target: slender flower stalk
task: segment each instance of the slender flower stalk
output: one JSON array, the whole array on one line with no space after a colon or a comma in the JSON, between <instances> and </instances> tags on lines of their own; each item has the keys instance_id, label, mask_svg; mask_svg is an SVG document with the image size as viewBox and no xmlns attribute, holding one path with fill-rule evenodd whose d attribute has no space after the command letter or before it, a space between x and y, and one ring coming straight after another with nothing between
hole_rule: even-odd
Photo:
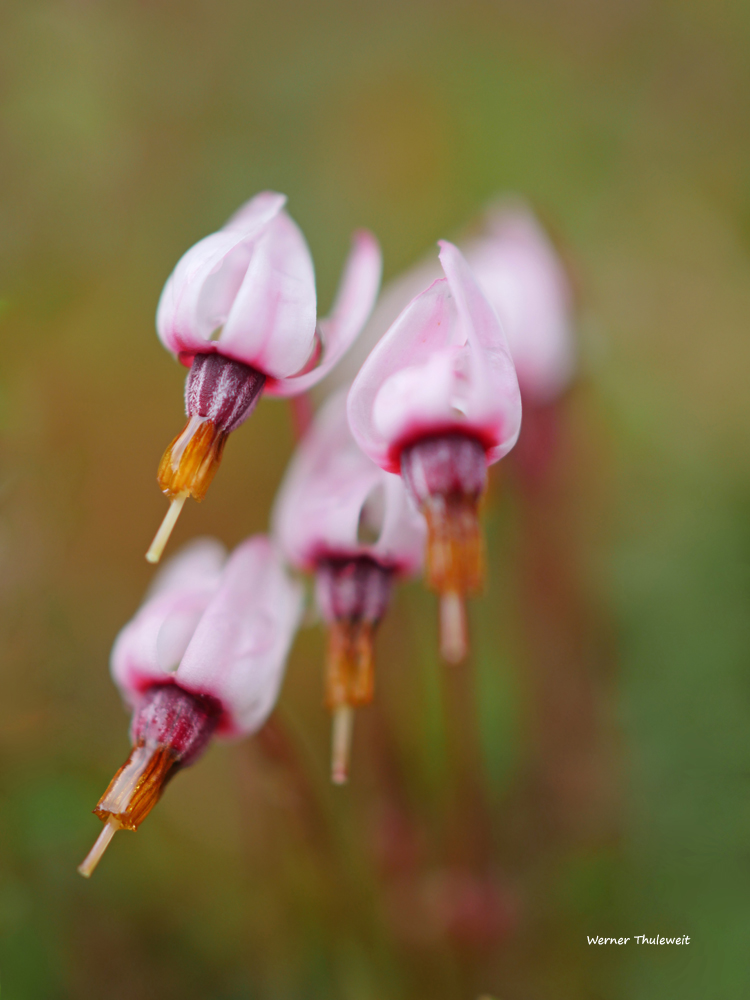
<instances>
[{"instance_id":1,"label":"slender flower stalk","mask_svg":"<svg viewBox=\"0 0 750 1000\"><path fill-rule=\"evenodd\" d=\"M417 573L421 566L425 535L424 519L411 506L400 478L377 467L356 445L347 423L345 390L332 396L322 409L293 458L277 497L272 518L276 539L289 562L298 569L315 574L317 603L329 631L325 675L325 702L333 718L332 747L332 781L344 784L348 775L354 709L372 701L374 690L374 636L388 605L393 580Z\"/></svg>"},{"instance_id":2,"label":"slender flower stalk","mask_svg":"<svg viewBox=\"0 0 750 1000\"><path fill-rule=\"evenodd\" d=\"M106 825L78 871L89 878L117 829L136 830L159 799L167 782L181 769L198 760L213 738L242 737L261 727L277 699L287 654L301 614L301 588L288 578L272 545L263 535L244 541L227 560L222 546L211 540L198 540L168 562L157 577L141 609L119 635L113 649L111 666L113 677L132 713L131 752L93 811Z\"/></svg>"},{"instance_id":3,"label":"slender flower stalk","mask_svg":"<svg viewBox=\"0 0 750 1000\"><path fill-rule=\"evenodd\" d=\"M146 556L150 562L158 562L187 496L202 501L220 463L228 435L250 416L262 394L291 397L308 390L332 370L357 336L368 317L378 292L381 265L380 252L374 237L366 231L357 231L331 316L316 321L316 294L312 259L302 233L284 210L285 195L264 191L249 201L217 232L201 240L182 257L163 289L157 312L157 332L165 347L189 369L185 390L187 425L165 451L156 477L171 506Z\"/></svg>"},{"instance_id":4,"label":"slender flower stalk","mask_svg":"<svg viewBox=\"0 0 750 1000\"><path fill-rule=\"evenodd\" d=\"M514 365L497 315L482 293L463 256L454 245L443 240L439 257L445 275L411 301L371 353L353 384L347 401L351 431L362 450L386 471L400 473L412 499L424 514L428 524L427 583L440 595L441 653L448 662L460 662L467 654L468 644L464 606L465 597L481 588L484 576L482 538L478 518L479 504L486 486L487 466L503 457L514 446L521 425L521 400Z\"/></svg>"}]
</instances>

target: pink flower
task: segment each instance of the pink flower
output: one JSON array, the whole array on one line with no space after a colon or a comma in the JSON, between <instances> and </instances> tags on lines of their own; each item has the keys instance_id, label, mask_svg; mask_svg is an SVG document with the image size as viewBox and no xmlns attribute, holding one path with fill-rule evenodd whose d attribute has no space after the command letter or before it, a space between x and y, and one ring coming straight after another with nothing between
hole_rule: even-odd
<instances>
[{"instance_id":1,"label":"pink flower","mask_svg":"<svg viewBox=\"0 0 750 1000\"><path fill-rule=\"evenodd\" d=\"M369 316L379 288L381 260L377 241L366 231L357 232L331 316L317 322L313 263L302 233L283 209L285 196L265 191L246 203L219 231L201 240L182 257L163 289L157 312L157 331L164 345L190 369L186 384L187 426L168 448L159 467L158 481L174 504L147 557L156 563L187 495L202 500L219 464L226 439L252 412L262 393L292 397L309 389L328 374L350 346Z\"/></svg>"},{"instance_id":2,"label":"pink flower","mask_svg":"<svg viewBox=\"0 0 750 1000\"><path fill-rule=\"evenodd\" d=\"M480 235L458 243L481 289L500 319L515 366L524 404L543 405L552 401L567 387L575 371L576 355L574 338L573 293L563 262L533 212L517 199L507 199L491 207L485 214ZM440 275L439 261L430 259L422 262L392 281L383 289L369 321L353 348L331 378L340 384L353 379L370 351L410 301Z\"/></svg>"},{"instance_id":3,"label":"pink flower","mask_svg":"<svg viewBox=\"0 0 750 1000\"><path fill-rule=\"evenodd\" d=\"M456 246L441 240L440 259L445 275L411 301L373 350L352 385L347 408L352 432L361 449L387 471L400 472L402 449L423 437L458 432L482 442L490 462L497 461L511 449L520 430L521 412L520 396L514 366L500 323Z\"/></svg>"},{"instance_id":4,"label":"pink flower","mask_svg":"<svg viewBox=\"0 0 750 1000\"><path fill-rule=\"evenodd\" d=\"M442 650L446 659L461 660L466 650L463 595L479 588L482 580L481 542L477 520L477 505L485 486L487 465L500 459L514 446L521 425L521 400L513 362L498 319L457 248L443 240L439 258L445 274L409 304L373 350L353 384L347 401L351 430L361 449L384 469L401 474L413 499L426 516L429 532L427 563L429 584L441 594Z\"/></svg>"},{"instance_id":5,"label":"pink flower","mask_svg":"<svg viewBox=\"0 0 750 1000\"><path fill-rule=\"evenodd\" d=\"M305 374L301 374L315 352L317 331L316 296L313 261L301 231L284 210L286 196L272 192L262 192L242 206L219 231L201 240L180 259L163 290L157 312L157 332L164 345L187 366L197 354L216 353L251 367L266 376L265 392L289 397L312 387L330 371L351 344L368 317L378 291L380 275L380 253L374 237L366 231L357 232L338 298L330 318L319 323L322 352L318 364Z\"/></svg>"},{"instance_id":6,"label":"pink flower","mask_svg":"<svg viewBox=\"0 0 750 1000\"><path fill-rule=\"evenodd\" d=\"M364 454L351 435L346 412L346 389L328 398L290 463L277 497L272 518L275 535L288 561L299 569L313 571L322 559L367 557L402 574L414 574L421 569L425 528L423 519L411 506L400 478L384 471Z\"/></svg>"},{"instance_id":7,"label":"pink flower","mask_svg":"<svg viewBox=\"0 0 750 1000\"><path fill-rule=\"evenodd\" d=\"M515 365L524 403L543 404L552 401L567 387L575 370L575 354L572 324L572 291L564 268L551 242L531 211L521 206L495 208L487 214L484 235L464 245L464 253L482 290L500 318Z\"/></svg>"},{"instance_id":8,"label":"pink flower","mask_svg":"<svg viewBox=\"0 0 750 1000\"><path fill-rule=\"evenodd\" d=\"M276 701L289 648L300 619L302 600L301 587L289 579L272 545L264 536L256 536L245 541L226 559L222 545L211 540L200 540L188 546L164 567L132 621L118 635L112 653L112 675L132 712L132 753L111 783L94 812L108 823L80 870L89 876L116 829L136 829L157 801L166 782L181 768L194 762L203 753L212 737L240 737L260 729Z\"/></svg>"},{"instance_id":9,"label":"pink flower","mask_svg":"<svg viewBox=\"0 0 750 1000\"><path fill-rule=\"evenodd\" d=\"M332 777L338 784L346 780L353 707L369 703L373 694L373 635L387 608L393 578L415 574L421 569L426 531L423 518L410 503L401 478L379 469L359 448L351 435L346 414L346 390L328 399L293 458L279 492L272 517L274 533L288 561L296 568L315 573L318 605L330 630L326 672L326 703L334 715Z\"/></svg>"}]
</instances>

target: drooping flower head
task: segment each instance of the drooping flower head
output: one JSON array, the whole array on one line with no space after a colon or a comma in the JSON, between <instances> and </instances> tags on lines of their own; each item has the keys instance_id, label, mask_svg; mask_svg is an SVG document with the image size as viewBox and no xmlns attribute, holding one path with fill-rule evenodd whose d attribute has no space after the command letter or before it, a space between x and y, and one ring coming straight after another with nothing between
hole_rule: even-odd
<instances>
[{"instance_id":1,"label":"drooping flower head","mask_svg":"<svg viewBox=\"0 0 750 1000\"><path fill-rule=\"evenodd\" d=\"M427 557L428 583L441 594L442 652L448 660L461 660L466 649L463 596L482 585L481 541L477 518L478 501L486 485L486 466L500 459L514 446L521 425L521 400L514 365L497 315L483 294L462 255L454 245L443 240L439 259L445 275L412 300L371 353L353 384L348 399L349 422L354 437L365 453L387 471L400 473L414 501L424 512L429 530Z\"/></svg>"},{"instance_id":2,"label":"drooping flower head","mask_svg":"<svg viewBox=\"0 0 750 1000\"><path fill-rule=\"evenodd\" d=\"M187 495L202 500L220 462L226 439L252 412L261 394L292 396L304 392L328 374L354 340L370 314L379 286L381 262L378 244L369 232L357 231L332 314L318 323L313 263L302 233L284 209L285 196L265 191L247 202L220 230L198 242L180 260L164 287L157 311L157 331L164 345L189 369L185 392L188 425L166 450L157 474L160 486L173 503L147 557L156 563Z\"/></svg>"},{"instance_id":3,"label":"drooping flower head","mask_svg":"<svg viewBox=\"0 0 750 1000\"><path fill-rule=\"evenodd\" d=\"M410 503L401 478L382 470L363 453L351 436L346 411L346 389L328 399L292 459L276 500L272 518L275 535L286 558L295 568L315 574L317 602L330 631L326 669L326 702L334 717L332 774L334 782L346 781L353 708L371 702L374 687L373 640L375 631L387 607L393 579L418 573L422 564L426 528L423 518Z\"/></svg>"},{"instance_id":4,"label":"drooping flower head","mask_svg":"<svg viewBox=\"0 0 750 1000\"><path fill-rule=\"evenodd\" d=\"M515 197L498 200L482 216L479 234L458 243L480 287L500 319L516 370L524 405L544 406L565 390L575 372L574 295L566 266L538 219L524 202ZM356 343L330 379L342 385L353 379L369 353L411 300L442 274L438 260L430 258L419 263L384 286L372 314Z\"/></svg>"},{"instance_id":5,"label":"drooping flower head","mask_svg":"<svg viewBox=\"0 0 750 1000\"><path fill-rule=\"evenodd\" d=\"M107 825L79 870L88 877L117 829L135 830L157 802L165 784L178 770L194 762L205 750L211 738L241 737L259 729L273 707L279 691L287 654L301 615L302 590L287 575L273 546L264 536L256 536L239 545L228 559L220 543L207 539L195 541L164 566L132 621L120 632L113 648L111 664L113 678L132 713L131 733L132 751L94 810Z\"/></svg>"}]
</instances>

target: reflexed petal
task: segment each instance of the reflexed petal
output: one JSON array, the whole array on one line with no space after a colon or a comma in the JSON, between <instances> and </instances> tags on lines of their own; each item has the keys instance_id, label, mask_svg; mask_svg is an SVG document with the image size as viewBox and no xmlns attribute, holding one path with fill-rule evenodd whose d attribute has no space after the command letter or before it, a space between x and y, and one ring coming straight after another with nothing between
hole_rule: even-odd
<instances>
[{"instance_id":1,"label":"reflexed petal","mask_svg":"<svg viewBox=\"0 0 750 1000\"><path fill-rule=\"evenodd\" d=\"M275 217L285 207L287 200L286 195L271 191L263 191L254 196L242 205L225 223L221 228L222 231L236 231L251 236L256 233Z\"/></svg>"},{"instance_id":2,"label":"reflexed petal","mask_svg":"<svg viewBox=\"0 0 750 1000\"><path fill-rule=\"evenodd\" d=\"M312 569L321 551L351 551L357 548L357 530L361 508L369 493L379 484L380 470L360 450L352 439L346 420L346 392L337 394L326 402L293 457L279 491L272 515L274 532L288 560L299 568Z\"/></svg>"},{"instance_id":3,"label":"reflexed petal","mask_svg":"<svg viewBox=\"0 0 750 1000\"><path fill-rule=\"evenodd\" d=\"M480 289L464 257L454 244L444 240L439 242L440 248L439 258L449 284L456 306L458 317L458 322L463 334L460 342L465 343L475 340L487 352L505 355L510 363L510 356L503 330L495 312Z\"/></svg>"},{"instance_id":4,"label":"reflexed petal","mask_svg":"<svg viewBox=\"0 0 750 1000\"><path fill-rule=\"evenodd\" d=\"M144 604L158 595L171 591L200 589L217 580L227 557L226 547L215 538L204 537L192 540L183 546L161 566L155 575L145 597Z\"/></svg>"},{"instance_id":5,"label":"reflexed petal","mask_svg":"<svg viewBox=\"0 0 750 1000\"><path fill-rule=\"evenodd\" d=\"M265 391L271 395L292 396L307 390L320 381L333 369L354 341L369 317L377 297L380 281L382 261L379 246L373 235L366 231L362 230L355 233L352 246L334 305L330 316L320 321L319 326L322 342L322 355L317 366L310 371L299 375L268 382ZM311 351L296 369L300 370L309 356Z\"/></svg>"},{"instance_id":6,"label":"reflexed petal","mask_svg":"<svg viewBox=\"0 0 750 1000\"><path fill-rule=\"evenodd\" d=\"M444 276L437 257L433 257L392 280L382 288L370 317L351 348L326 381L324 388L335 388L351 385L373 349L411 301L435 281Z\"/></svg>"},{"instance_id":7,"label":"reflexed petal","mask_svg":"<svg viewBox=\"0 0 750 1000\"><path fill-rule=\"evenodd\" d=\"M234 215L223 229L203 239L184 254L164 287L157 310L157 332L164 345L175 354L182 352L194 353L204 349L214 333L226 320L249 265L253 244L282 209L286 200L285 196L271 192L263 192L251 200Z\"/></svg>"},{"instance_id":8,"label":"reflexed petal","mask_svg":"<svg viewBox=\"0 0 750 1000\"><path fill-rule=\"evenodd\" d=\"M272 708L279 690L287 656L302 610L302 593L300 585L292 581L286 573L274 548L265 536L255 536L236 547L225 567L219 587L201 619L174 678L188 690L212 695L222 703L227 714L219 730L226 735L239 735L258 729Z\"/></svg>"},{"instance_id":9,"label":"reflexed petal","mask_svg":"<svg viewBox=\"0 0 750 1000\"><path fill-rule=\"evenodd\" d=\"M467 350L444 348L434 352L421 364L413 364L399 370L385 380L376 395L372 410L372 426L384 440L398 442L430 433L463 418L467 403L459 397L459 390L467 385L467 380L460 377L468 359ZM477 387L472 384L471 389L476 393Z\"/></svg>"},{"instance_id":10,"label":"reflexed petal","mask_svg":"<svg viewBox=\"0 0 750 1000\"><path fill-rule=\"evenodd\" d=\"M244 275L218 339L219 348L223 354L244 362L273 378L285 378L303 367L313 348L316 328L316 295L313 265L309 250L301 231L285 212L280 212L253 243Z\"/></svg>"},{"instance_id":11,"label":"reflexed petal","mask_svg":"<svg viewBox=\"0 0 750 1000\"><path fill-rule=\"evenodd\" d=\"M497 461L511 449L517 440L521 423L521 399L514 362L501 324L493 308L483 293L464 257L455 245L447 241L440 241L440 260L454 296L460 324L465 330L470 349L464 384L458 388L450 404L464 413L463 417L481 431L484 440L491 443L488 449L489 462Z\"/></svg>"},{"instance_id":12,"label":"reflexed petal","mask_svg":"<svg viewBox=\"0 0 750 1000\"><path fill-rule=\"evenodd\" d=\"M353 384L348 397L348 418L354 438L367 455L388 471L399 472L398 460L391 455L391 446L396 443L395 438L386 437L375 425L373 414L375 400L385 382L404 369L420 367L428 363L431 353L447 348L459 335L456 312L451 301L450 290L446 279L439 279L410 303L372 351ZM407 425L412 415L399 406L399 426Z\"/></svg>"}]
</instances>

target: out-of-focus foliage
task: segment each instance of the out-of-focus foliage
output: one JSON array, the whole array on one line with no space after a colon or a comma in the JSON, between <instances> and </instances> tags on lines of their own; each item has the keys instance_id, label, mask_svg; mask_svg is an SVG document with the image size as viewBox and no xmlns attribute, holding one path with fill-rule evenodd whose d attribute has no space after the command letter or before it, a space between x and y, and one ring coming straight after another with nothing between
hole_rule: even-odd
<instances>
[{"instance_id":1,"label":"out-of-focus foliage","mask_svg":"<svg viewBox=\"0 0 750 1000\"><path fill-rule=\"evenodd\" d=\"M0 368L0 989L23 1000L89 997L398 1000L456 998L743 998L748 996L750 683L748 676L749 435L750 11L741 3L562 0L323 2L10 0L0 10L0 326L3 347ZM521 190L551 219L579 278L582 377L564 407L561 448L547 494L501 468L486 510L491 584L471 612L476 653L471 672L444 673L436 661L434 601L415 585L403 589L379 637L378 705L358 719L352 786L333 790L326 784L327 719L320 705L321 635L307 629L296 642L279 714L309 774L310 803L266 745L219 748L176 781L137 836L121 834L90 884L74 871L99 828L90 811L127 751L126 720L106 670L112 638L137 605L152 573L142 555L165 508L153 479L161 450L180 428L182 375L152 331L157 294L179 255L263 186L283 191L314 252L323 307L327 307L352 228L366 224L378 233L390 277L463 226L496 192ZM173 544L210 532L229 544L262 529L294 440L286 404L269 400L234 437L207 503L185 510ZM588 947L585 934L690 934L685 949Z\"/></svg>"}]
</instances>

